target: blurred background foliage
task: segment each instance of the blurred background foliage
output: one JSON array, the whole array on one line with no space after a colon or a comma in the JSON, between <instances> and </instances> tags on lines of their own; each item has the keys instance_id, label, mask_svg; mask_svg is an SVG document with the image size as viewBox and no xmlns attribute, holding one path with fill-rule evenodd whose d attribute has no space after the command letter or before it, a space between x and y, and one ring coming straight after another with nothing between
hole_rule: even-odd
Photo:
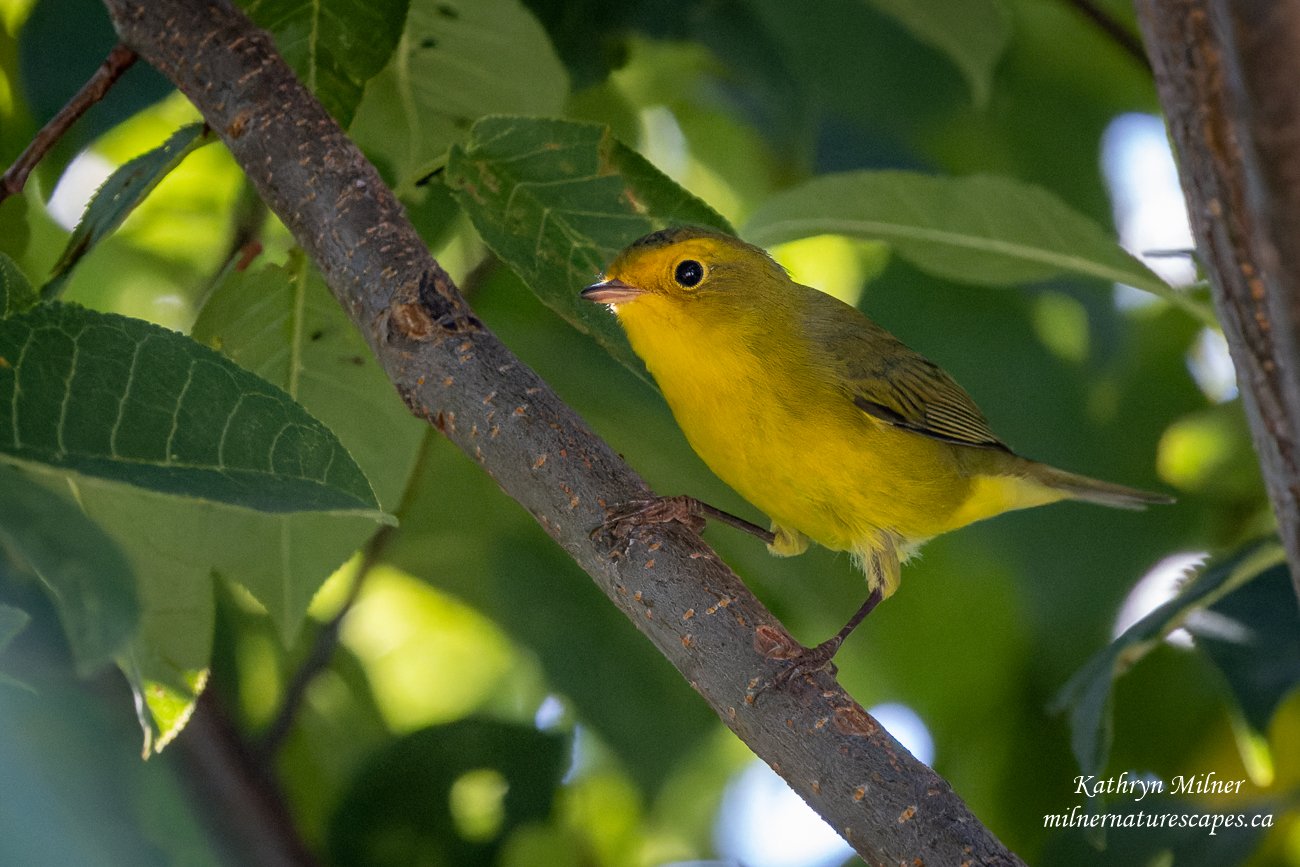
<instances>
[{"instance_id":1,"label":"blurred background foliage","mask_svg":"<svg viewBox=\"0 0 1300 867\"><path fill-rule=\"evenodd\" d=\"M69 273L62 299L189 333L290 393L340 435L401 527L350 517L265 516L44 472L39 481L102 525L140 575L146 621L189 662L142 719L151 735L174 736L203 683L280 782L298 832L326 864L655 865L709 859L752 865L841 864L850 852L723 728L688 686L511 499L454 447L408 418L284 230L260 208L223 146L197 148ZM841 683L947 780L1009 846L1032 864L1300 864L1300 650L1295 598L1267 539L1273 524L1220 334L1181 307L1126 287L1068 274L998 288L937 278L879 241L819 235L775 248L795 277L846 298L955 375L1018 452L1093 475L1177 494L1178 505L1132 514L1071 503L1002 517L936 540L907 568L903 591L871 617L838 659ZM997 175L1040 186L1114 235L1197 305L1208 297L1185 250L1190 244L1148 70L1066 0L895 3L884 0L412 0L372 11L338 0L337 64L322 96L403 198L414 222L484 321L662 493L688 492L741 515L760 518L695 458L653 388L552 312L488 246L446 182L448 155L483 114L545 115L599 123L738 227L778 193L818 175L866 168ZM33 579L32 535L69 533L67 521L37 520L9 485L0 497L0 621L0 862L15 864L239 863L195 788L186 737L143 764L131 690L116 669L79 679L53 603ZM38 288L50 275L93 190L126 161L158 147L196 112L141 62L42 164L24 193L0 203L0 248ZM103 9L92 0L1 0L0 161L8 165L115 42ZM1095 835L1044 827L1044 815L1090 806L1074 782L1087 773L1246 780L1239 793L1136 806L1121 796L1090 808L1273 814L1270 830L1112 832L1103 851ZM750 539L715 526L707 538L802 641L820 641L861 601L862 579L844 556L820 550L775 560ZM299 63L331 63L303 47L305 4L248 2L250 12ZM252 549L261 565L213 555L176 568L195 532L206 549ZM263 245L249 275L227 269L250 233ZM1194 603L1170 602L1181 581L1209 557ZM1125 30L1136 31L1128 3L1096 3ZM183 616L158 620L170 592L185 595ZM338 646L321 669L308 660L337 630ZM1057 700L1073 676L1074 705Z\"/></svg>"}]
</instances>

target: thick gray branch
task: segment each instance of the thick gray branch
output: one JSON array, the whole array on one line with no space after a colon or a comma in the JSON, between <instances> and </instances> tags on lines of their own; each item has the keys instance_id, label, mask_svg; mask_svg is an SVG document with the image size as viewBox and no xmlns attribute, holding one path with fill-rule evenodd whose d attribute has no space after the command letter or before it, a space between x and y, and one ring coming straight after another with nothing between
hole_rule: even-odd
<instances>
[{"instance_id":1,"label":"thick gray branch","mask_svg":"<svg viewBox=\"0 0 1300 867\"><path fill-rule=\"evenodd\" d=\"M519 501L676 667L735 732L774 768L872 864L1019 864L974 817L945 781L912 757L824 673L767 692L755 703L749 690L755 679L772 674L774 664L755 648L755 629L789 641L783 628L694 534L674 524L643 533L624 557L612 557L609 544L588 535L602 522L606 505L648 494L644 484L548 387L477 321L446 274L436 264L371 165L286 68L268 38L226 3L201 0L105 0L122 40L179 86L216 130L269 205L313 258L342 305L351 314L406 403L483 466L510 496Z\"/></svg>"},{"instance_id":2,"label":"thick gray branch","mask_svg":"<svg viewBox=\"0 0 1300 867\"><path fill-rule=\"evenodd\" d=\"M1179 156L1181 177L1198 251L1212 281L1216 306L1232 354L1255 445L1300 600L1300 146L1300 5L1268 0L1141 0L1136 4L1171 137Z\"/></svg>"}]
</instances>

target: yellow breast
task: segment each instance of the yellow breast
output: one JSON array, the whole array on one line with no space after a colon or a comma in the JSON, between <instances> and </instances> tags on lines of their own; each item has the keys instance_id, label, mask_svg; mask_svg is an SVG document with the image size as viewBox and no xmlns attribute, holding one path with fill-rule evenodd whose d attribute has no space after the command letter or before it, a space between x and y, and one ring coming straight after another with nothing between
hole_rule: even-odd
<instances>
[{"instance_id":1,"label":"yellow breast","mask_svg":"<svg viewBox=\"0 0 1300 867\"><path fill-rule=\"evenodd\" d=\"M773 340L769 334L738 332L730 322L725 345L702 317L686 315L677 304L649 296L617 310L632 344L659 385L689 443L717 475L781 526L795 530L834 550L855 550L872 546L883 530L894 534L905 543L917 542L954 528L954 517L967 509L973 485L951 445L890 426L864 414L824 376L811 373L798 346Z\"/></svg>"}]
</instances>

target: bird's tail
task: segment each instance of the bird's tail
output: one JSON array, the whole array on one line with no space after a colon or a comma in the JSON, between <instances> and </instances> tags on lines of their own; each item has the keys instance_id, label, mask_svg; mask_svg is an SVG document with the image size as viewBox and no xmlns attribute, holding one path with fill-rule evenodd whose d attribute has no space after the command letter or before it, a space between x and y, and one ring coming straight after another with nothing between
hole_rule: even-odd
<instances>
[{"instance_id":1,"label":"bird's tail","mask_svg":"<svg viewBox=\"0 0 1300 867\"><path fill-rule=\"evenodd\" d=\"M1065 471L1046 464L1029 461L1026 468L1028 476L1043 485L1061 492L1070 498L1112 507L1141 510L1149 505L1174 503L1174 498L1167 495L1132 488Z\"/></svg>"}]
</instances>

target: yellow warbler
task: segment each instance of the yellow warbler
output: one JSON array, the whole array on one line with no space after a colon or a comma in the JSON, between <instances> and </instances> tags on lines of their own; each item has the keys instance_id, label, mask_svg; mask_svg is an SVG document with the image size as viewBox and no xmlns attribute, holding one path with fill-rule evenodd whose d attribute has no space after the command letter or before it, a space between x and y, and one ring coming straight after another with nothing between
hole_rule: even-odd
<instances>
[{"instance_id":1,"label":"yellow warbler","mask_svg":"<svg viewBox=\"0 0 1300 867\"><path fill-rule=\"evenodd\" d=\"M669 228L638 239L617 257L600 282L584 289L583 298L610 306L660 388L690 444L715 473L771 519L771 534L749 525L779 555L801 554L812 540L831 549L850 551L866 573L869 599L839 634L803 655L805 661L824 665L870 609L897 589L901 563L929 538L1003 512L1071 498L1130 509L1171 500L1167 497L1077 475L1016 455L994 435L976 404L950 376L849 305L795 281L762 250L730 236L699 228ZM658 520L720 514L690 498L669 498L641 508L639 517Z\"/></svg>"}]
</instances>

